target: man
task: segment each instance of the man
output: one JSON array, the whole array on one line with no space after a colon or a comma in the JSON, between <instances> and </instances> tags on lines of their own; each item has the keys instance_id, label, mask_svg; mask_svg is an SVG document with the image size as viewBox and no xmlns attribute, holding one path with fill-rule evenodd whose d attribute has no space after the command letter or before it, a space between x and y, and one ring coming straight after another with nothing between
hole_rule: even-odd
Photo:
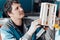
<instances>
[{"instance_id":1,"label":"man","mask_svg":"<svg viewBox=\"0 0 60 40\"><path fill-rule=\"evenodd\" d=\"M24 12L21 6L21 4L19 4L18 0L7 0L4 7L4 12L5 10L6 15L10 17L9 21L2 26L1 30L1 34L2 40L35 40L35 37L34 39L35 36L34 37L35 33L36 29L40 27L40 23L41 23L40 19L38 19L32 22L30 26L28 25L27 25L29 21L24 19L23 19L25 15L24 16ZM29 30L28 31L28 29L29 29Z\"/></svg>"}]
</instances>

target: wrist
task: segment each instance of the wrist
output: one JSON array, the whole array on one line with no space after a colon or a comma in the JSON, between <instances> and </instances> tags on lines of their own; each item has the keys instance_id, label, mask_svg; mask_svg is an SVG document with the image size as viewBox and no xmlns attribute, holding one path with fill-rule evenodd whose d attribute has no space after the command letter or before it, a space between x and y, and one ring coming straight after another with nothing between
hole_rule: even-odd
<instances>
[{"instance_id":1,"label":"wrist","mask_svg":"<svg viewBox=\"0 0 60 40\"><path fill-rule=\"evenodd\" d=\"M28 35L32 36L34 32L33 32L29 30L27 33Z\"/></svg>"}]
</instances>

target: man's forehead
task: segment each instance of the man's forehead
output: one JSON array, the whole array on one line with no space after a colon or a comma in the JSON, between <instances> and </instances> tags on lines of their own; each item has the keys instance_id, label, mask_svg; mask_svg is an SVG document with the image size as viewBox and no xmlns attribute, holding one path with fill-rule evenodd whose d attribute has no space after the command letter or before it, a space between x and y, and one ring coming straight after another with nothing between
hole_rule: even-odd
<instances>
[{"instance_id":1,"label":"man's forehead","mask_svg":"<svg viewBox=\"0 0 60 40\"><path fill-rule=\"evenodd\" d=\"M12 6L16 6L21 5L20 3L13 3Z\"/></svg>"},{"instance_id":2,"label":"man's forehead","mask_svg":"<svg viewBox=\"0 0 60 40\"><path fill-rule=\"evenodd\" d=\"M13 3L12 6L21 6L21 4L19 3Z\"/></svg>"},{"instance_id":3,"label":"man's forehead","mask_svg":"<svg viewBox=\"0 0 60 40\"><path fill-rule=\"evenodd\" d=\"M19 3L14 3L13 2L12 7L15 8L19 6L21 6L21 4Z\"/></svg>"}]
</instances>

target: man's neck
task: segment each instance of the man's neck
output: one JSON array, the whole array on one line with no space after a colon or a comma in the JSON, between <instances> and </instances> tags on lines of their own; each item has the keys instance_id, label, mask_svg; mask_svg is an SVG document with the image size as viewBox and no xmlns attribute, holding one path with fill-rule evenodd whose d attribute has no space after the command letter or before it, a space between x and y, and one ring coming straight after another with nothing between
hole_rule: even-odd
<instances>
[{"instance_id":1,"label":"man's neck","mask_svg":"<svg viewBox=\"0 0 60 40\"><path fill-rule=\"evenodd\" d=\"M15 24L15 25L20 26L22 25L22 19L11 18L12 20Z\"/></svg>"}]
</instances>

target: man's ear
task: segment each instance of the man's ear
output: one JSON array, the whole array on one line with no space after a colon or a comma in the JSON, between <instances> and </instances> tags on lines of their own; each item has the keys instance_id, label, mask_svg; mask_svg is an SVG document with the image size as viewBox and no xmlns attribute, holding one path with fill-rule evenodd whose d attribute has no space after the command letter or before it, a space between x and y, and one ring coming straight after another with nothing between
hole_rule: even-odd
<instances>
[{"instance_id":1,"label":"man's ear","mask_svg":"<svg viewBox=\"0 0 60 40\"><path fill-rule=\"evenodd\" d=\"M10 12L6 12L9 14L7 15L11 17L12 15L12 13Z\"/></svg>"}]
</instances>

